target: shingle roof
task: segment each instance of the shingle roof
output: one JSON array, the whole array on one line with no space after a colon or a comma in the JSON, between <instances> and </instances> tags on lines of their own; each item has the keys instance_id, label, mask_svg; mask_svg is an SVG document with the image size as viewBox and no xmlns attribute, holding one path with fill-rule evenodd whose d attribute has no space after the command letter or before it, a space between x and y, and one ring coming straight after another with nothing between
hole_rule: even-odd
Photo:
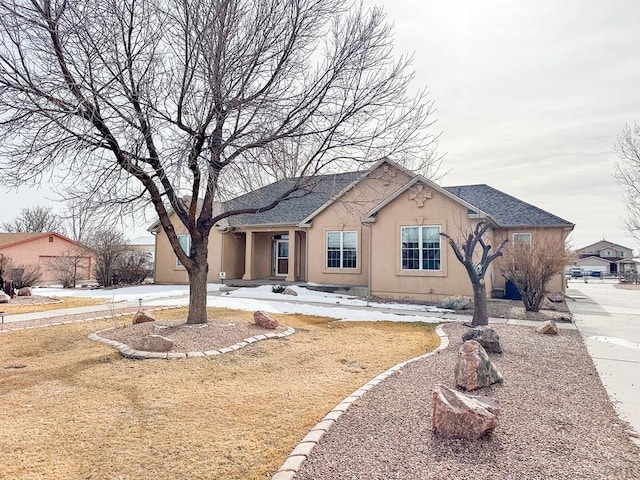
<instances>
[{"instance_id":1,"label":"shingle roof","mask_svg":"<svg viewBox=\"0 0 640 480\"><path fill-rule=\"evenodd\" d=\"M297 224L313 213L355 181L362 177L367 171L317 176L313 178L313 182L293 193L292 197L280 203L272 209L261 213L235 215L227 219L229 226ZM298 182L301 178L292 178L279 181L226 202L224 206L224 211L246 208L257 207L268 204L283 194Z\"/></svg>"},{"instance_id":2,"label":"shingle roof","mask_svg":"<svg viewBox=\"0 0 640 480\"><path fill-rule=\"evenodd\" d=\"M444 187L447 191L473 205L492 217L500 227L506 228L511 227L532 227L555 226L573 226L572 223L548 212L491 187L485 184L471 185L448 187Z\"/></svg>"},{"instance_id":3,"label":"shingle roof","mask_svg":"<svg viewBox=\"0 0 640 480\"><path fill-rule=\"evenodd\" d=\"M25 233L0 233L0 246L3 246L16 243L51 234L46 232L27 232Z\"/></svg>"}]
</instances>

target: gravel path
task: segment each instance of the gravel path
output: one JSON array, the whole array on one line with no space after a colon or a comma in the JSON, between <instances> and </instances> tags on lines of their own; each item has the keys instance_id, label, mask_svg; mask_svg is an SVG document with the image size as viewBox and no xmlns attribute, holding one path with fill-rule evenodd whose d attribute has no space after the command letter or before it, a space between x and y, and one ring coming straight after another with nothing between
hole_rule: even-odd
<instances>
[{"instance_id":1,"label":"gravel path","mask_svg":"<svg viewBox=\"0 0 640 480\"><path fill-rule=\"evenodd\" d=\"M450 337L451 345L438 355L410 364L366 394L339 419L311 453L296 476L295 480L374 479L503 479L507 480L570 479L640 479L640 449L629 440L626 425L618 419L578 331L562 331L558 337L539 335L527 327L493 325L500 335L504 353L491 358L505 377L504 384L483 389L477 393L495 396L502 408L499 426L492 435L476 442L441 439L431 433L431 395L434 384L440 383L453 386L453 370L464 327L460 325L448 325L446 330Z\"/></svg>"}]
</instances>

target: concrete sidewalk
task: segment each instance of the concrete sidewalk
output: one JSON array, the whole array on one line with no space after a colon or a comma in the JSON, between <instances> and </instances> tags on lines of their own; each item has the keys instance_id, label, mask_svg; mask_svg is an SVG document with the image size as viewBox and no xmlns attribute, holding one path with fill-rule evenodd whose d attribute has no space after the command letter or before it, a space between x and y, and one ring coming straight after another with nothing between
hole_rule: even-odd
<instances>
[{"instance_id":1,"label":"concrete sidewalk","mask_svg":"<svg viewBox=\"0 0 640 480\"><path fill-rule=\"evenodd\" d=\"M572 282L568 294L575 298L575 302L569 302L569 306L574 315L574 321L583 338L601 379L620 417L631 424L636 434L640 434L640 290L629 290L618 288L613 284L601 283L582 283Z\"/></svg>"}]
</instances>

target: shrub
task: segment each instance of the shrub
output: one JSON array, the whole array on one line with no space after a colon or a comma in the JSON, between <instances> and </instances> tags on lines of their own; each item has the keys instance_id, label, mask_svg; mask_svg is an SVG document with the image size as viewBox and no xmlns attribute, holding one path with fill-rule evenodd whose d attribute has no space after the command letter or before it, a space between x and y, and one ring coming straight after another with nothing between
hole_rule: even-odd
<instances>
[{"instance_id":1,"label":"shrub","mask_svg":"<svg viewBox=\"0 0 640 480\"><path fill-rule=\"evenodd\" d=\"M457 295L446 298L441 302L440 307L453 310L462 310L468 307L471 303L469 298L460 295Z\"/></svg>"},{"instance_id":2,"label":"shrub","mask_svg":"<svg viewBox=\"0 0 640 480\"><path fill-rule=\"evenodd\" d=\"M10 269L10 279L13 281L15 290L25 287L31 287L41 279L42 274L40 266L35 264L27 264L25 265L19 265Z\"/></svg>"},{"instance_id":3,"label":"shrub","mask_svg":"<svg viewBox=\"0 0 640 480\"><path fill-rule=\"evenodd\" d=\"M272 288L272 292L275 293L282 293L285 291L286 287L282 285L273 285Z\"/></svg>"}]
</instances>

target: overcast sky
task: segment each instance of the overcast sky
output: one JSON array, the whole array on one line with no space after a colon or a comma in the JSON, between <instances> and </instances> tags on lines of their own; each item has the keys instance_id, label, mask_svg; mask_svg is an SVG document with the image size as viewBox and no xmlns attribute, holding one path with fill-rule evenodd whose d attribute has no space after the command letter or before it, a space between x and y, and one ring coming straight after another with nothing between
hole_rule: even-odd
<instances>
[{"instance_id":1,"label":"overcast sky","mask_svg":"<svg viewBox=\"0 0 640 480\"><path fill-rule=\"evenodd\" d=\"M572 237L574 247L586 246L603 238L638 250L638 246L622 226L625 213L621 190L610 175L616 158L613 144L625 125L640 119L640 0L482 0L370 0L384 8L395 27L397 51L415 53L416 85L426 85L436 103L437 128L442 132L439 151L446 154L442 169L451 171L439 183L446 185L485 183L542 208L576 224Z\"/></svg>"},{"instance_id":2,"label":"overcast sky","mask_svg":"<svg viewBox=\"0 0 640 480\"><path fill-rule=\"evenodd\" d=\"M435 129L442 132L438 151L445 155L442 170L451 172L439 182L444 186L485 183L542 208L576 224L572 238L574 247L586 246L603 238L638 250L638 246L622 227L625 211L621 190L610 175L616 158L612 145L625 125L640 119L640 0L482 0L366 0L370 4L382 5L395 26L397 54L414 52L415 89L427 86L437 107ZM18 206L42 203L42 193L23 191L0 196L0 221L11 220Z\"/></svg>"}]
</instances>

